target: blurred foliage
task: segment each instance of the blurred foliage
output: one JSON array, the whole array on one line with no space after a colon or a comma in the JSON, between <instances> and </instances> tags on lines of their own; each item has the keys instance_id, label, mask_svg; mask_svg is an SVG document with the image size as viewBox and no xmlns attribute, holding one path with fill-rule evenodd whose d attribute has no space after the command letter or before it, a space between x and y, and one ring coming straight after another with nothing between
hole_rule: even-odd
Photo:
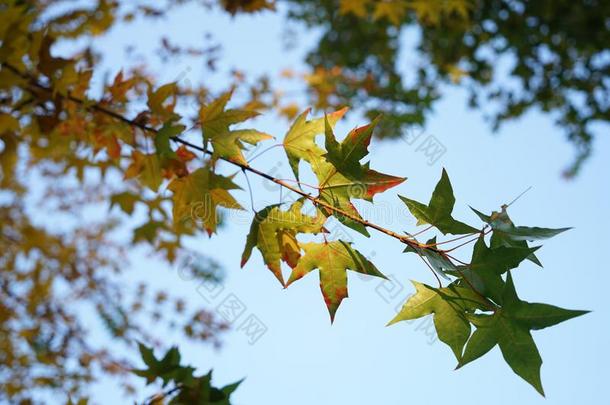
<instances>
[{"instance_id":1,"label":"blurred foliage","mask_svg":"<svg viewBox=\"0 0 610 405\"><path fill-rule=\"evenodd\" d=\"M159 267L177 267L184 280L221 282L222 272L214 261L189 249L186 241L216 232L224 225L218 207L240 209L232 195L234 172L223 176L216 168L220 160L248 168L244 149L270 137L253 129L229 128L257 114L253 110L271 109L301 124L292 127L292 135L301 139L284 146L293 164L301 159L315 164L327 217L347 205L352 228L367 232L350 199L372 200L373 195L401 182L402 178L381 174L358 162L365 156L374 125L353 131L343 146L328 129L326 139L327 155L314 140L325 128L322 118L310 123L294 102L286 102L267 77L251 78L238 69L229 72L221 97L205 84L183 80L161 85L150 71L151 60L139 60L110 75L100 71L104 60L93 40L121 24L164 17L175 7L191 3L235 13L274 10L274 3L260 0L223 1L199 0L122 2L106 0L79 3L68 0L6 0L0 3L0 334L0 402L33 404L48 396L72 403L86 403L89 386L103 377L114 376L128 394L139 394L129 378L136 341L159 345L165 331L177 331L193 341L220 345L220 335L228 326L205 308L194 306L163 288L156 290L147 283L135 284L127 272L131 252L152 255ZM450 80L468 83L476 105L485 89L487 96L503 102L497 121L520 115L532 105L561 113L560 118L579 147L581 160L590 153L589 121L605 119L607 104L604 60L598 61L608 30L600 27L605 5L587 13L571 3L558 2L555 9L543 1L535 3L402 2L319 2L291 1L290 16L325 28L319 47L307 57L313 69L304 77L319 109L350 103L372 115L385 113L377 134L382 137L398 137L403 126L422 122L437 97L440 82ZM148 368L138 374L174 383L181 403L192 403L191 388L225 401L236 385L218 389L211 387L211 374L195 378L191 368L181 366L175 348L159 361L145 346L140 347ZM200 47L183 46L161 36L157 54L163 67L184 57L200 60L207 74L217 70L220 48L209 34ZM396 61L400 48L400 26L417 24L423 31L419 51L425 56L413 82L407 85ZM302 265L293 280L319 267L324 274L344 276L347 269L364 270L354 260L331 265L318 259L328 242L309 247L308 266ZM493 63L497 55L514 53L520 57L512 75L525 87L517 91L495 86ZM302 251L290 226L270 230L278 239L276 255L295 267ZM211 159L183 145L174 148L170 141L178 134L212 146ZM342 282L332 292L328 282L322 293L329 296L331 316L348 292ZM572 92L585 93L587 110L575 104ZM243 92L231 108L224 109L234 89ZM180 110L184 106L204 106L193 116ZM349 246L335 245L359 259ZM357 139L356 154L346 153ZM368 264L363 273L376 275ZM485 57L479 54L482 48L492 51ZM166 366L178 374L164 375ZM105 340L96 332L105 328ZM540 20L527 20L533 12ZM329 121L344 114L340 109Z\"/></svg>"},{"instance_id":2,"label":"blurred foliage","mask_svg":"<svg viewBox=\"0 0 610 405\"><path fill-rule=\"evenodd\" d=\"M443 85L447 83L459 84L469 90L471 107L483 109L496 130L504 121L520 117L531 110L548 112L575 147L576 158L564 174L573 176L593 150L593 123L599 122L607 123L610 118L610 52L610 2L597 0L544 0L536 1L502 0L440 0L436 1L414 0L290 0L289 17L305 23L308 27L322 31L318 45L308 53L307 62L311 67L310 92L318 107L333 109L347 104L361 106L370 119L382 112L386 116L378 136L384 138L399 137L406 126L423 123L439 97ZM404 38L416 40L415 54L404 49Z\"/></svg>"},{"instance_id":3,"label":"blurred foliage","mask_svg":"<svg viewBox=\"0 0 610 405\"><path fill-rule=\"evenodd\" d=\"M184 239L201 233L194 227L173 228L172 208L167 196L149 191L150 186L183 171L196 156L182 147L160 164L160 157L150 152L151 138L122 122L69 101L69 97L85 98L93 91L92 75L102 59L89 40L105 33L117 24L127 24L138 19L161 18L169 9L156 7L158 3L99 1L79 6L70 1L3 1L0 5L0 237L0 365L0 403L37 403L48 394L59 400L70 397L85 403L89 385L102 376L115 376L128 395L136 394L132 379L127 378L133 366L125 349L135 349L135 340L159 344L157 331L176 331L192 341L220 345L220 334L229 326L199 303L189 303L180 295L145 283L126 283L126 274L130 267L130 251L154 256L159 268L178 269L180 276L193 282L221 282L222 272L213 260L186 247ZM175 85L157 88L144 65L123 70L105 82L99 104L121 113L141 107L137 120L152 126L172 115L177 94L187 101L207 97L207 88ZM184 54L205 59L207 68L213 70L218 46L211 41L201 49L178 47L163 38L158 56L177 58ZM90 39L72 47L72 55L55 56L55 46L74 39ZM254 95L248 102L261 104ZM142 97L149 98L142 106Z\"/></svg>"},{"instance_id":4,"label":"blurred foliage","mask_svg":"<svg viewBox=\"0 0 610 405\"><path fill-rule=\"evenodd\" d=\"M236 382L220 388L214 387L211 382L212 376L212 370L200 377L195 376L193 367L181 365L181 356L178 348L172 346L160 360L156 358L152 349L142 344L138 344L141 356L147 368L132 370L133 373L146 379L148 385L160 379L163 388L169 385L167 389L153 396L143 404L150 405L154 404L185 405L231 405L230 396L238 387L242 381Z\"/></svg>"}]
</instances>

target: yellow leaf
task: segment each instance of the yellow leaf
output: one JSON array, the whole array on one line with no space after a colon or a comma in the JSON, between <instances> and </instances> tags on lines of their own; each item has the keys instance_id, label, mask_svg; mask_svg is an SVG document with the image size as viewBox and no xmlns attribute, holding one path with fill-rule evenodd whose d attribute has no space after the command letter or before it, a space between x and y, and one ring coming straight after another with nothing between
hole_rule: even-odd
<instances>
[{"instance_id":1,"label":"yellow leaf","mask_svg":"<svg viewBox=\"0 0 610 405\"><path fill-rule=\"evenodd\" d=\"M392 0L390 1L380 1L375 5L375 9L373 15L374 20L386 19L392 23L392 24L397 26L401 25L406 9L406 5L404 1L398 0Z\"/></svg>"},{"instance_id":2,"label":"yellow leaf","mask_svg":"<svg viewBox=\"0 0 610 405\"><path fill-rule=\"evenodd\" d=\"M209 234L216 231L218 221L217 206L235 209L243 209L227 190L240 188L232 182L231 178L219 175L206 168L201 168L186 176L174 179L167 188L173 192L173 216L175 226L180 227L187 223L197 222L202 224Z\"/></svg>"},{"instance_id":3,"label":"yellow leaf","mask_svg":"<svg viewBox=\"0 0 610 405\"><path fill-rule=\"evenodd\" d=\"M369 3L369 0L341 0L340 5L339 12L344 15L348 14L352 14L361 18L366 17L367 13L367 7Z\"/></svg>"},{"instance_id":4,"label":"yellow leaf","mask_svg":"<svg viewBox=\"0 0 610 405\"><path fill-rule=\"evenodd\" d=\"M454 84L459 84L463 78L468 76L468 72L460 68L456 65L452 65L447 68L447 69L450 79Z\"/></svg>"},{"instance_id":5,"label":"yellow leaf","mask_svg":"<svg viewBox=\"0 0 610 405\"><path fill-rule=\"evenodd\" d=\"M134 151L132 154L132 162L126 170L124 174L124 179L138 178L142 184L156 192L163 181L161 170L161 164L159 158L156 154L144 154L138 151Z\"/></svg>"}]
</instances>

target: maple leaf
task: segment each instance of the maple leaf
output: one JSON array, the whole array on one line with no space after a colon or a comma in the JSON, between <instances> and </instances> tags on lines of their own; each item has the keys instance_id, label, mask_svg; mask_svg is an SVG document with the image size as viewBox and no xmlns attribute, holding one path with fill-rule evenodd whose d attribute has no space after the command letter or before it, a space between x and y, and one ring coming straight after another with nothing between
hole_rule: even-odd
<instances>
[{"instance_id":1,"label":"maple leaf","mask_svg":"<svg viewBox=\"0 0 610 405\"><path fill-rule=\"evenodd\" d=\"M296 266L300 257L300 247L295 235L299 233L317 233L326 231L323 226L326 219L323 215L311 216L302 213L303 200L301 199L292 204L288 211L281 211L281 204L271 205L256 213L249 232L241 261L242 268L250 258L253 248L257 247L261 254L266 265L284 287L285 283L281 269L281 260L285 262L292 268Z\"/></svg>"},{"instance_id":2,"label":"maple leaf","mask_svg":"<svg viewBox=\"0 0 610 405\"><path fill-rule=\"evenodd\" d=\"M558 229L533 227L515 226L508 215L505 204L500 212L495 211L489 216L471 207L472 210L480 217L482 221L488 224L492 227L493 231L490 243L492 248L497 246L520 247L528 248L528 241L538 240L549 238L568 230L572 228L556 228ZM527 259L542 267L542 265L538 258L532 253Z\"/></svg>"},{"instance_id":3,"label":"maple leaf","mask_svg":"<svg viewBox=\"0 0 610 405\"><path fill-rule=\"evenodd\" d=\"M118 205L122 211L129 215L133 214L134 208L136 203L141 200L140 196L127 191L115 194L113 194L110 199L110 210L113 206Z\"/></svg>"},{"instance_id":4,"label":"maple leaf","mask_svg":"<svg viewBox=\"0 0 610 405\"><path fill-rule=\"evenodd\" d=\"M232 92L227 92L209 104L202 106L199 113L200 122L203 133L204 144L206 148L209 142L213 148L214 156L223 158L244 165L248 164L242 153L245 147L243 142L254 145L261 141L274 138L270 135L253 129L230 130L230 126L244 121L260 114L254 111L231 109L225 110L226 106L232 96Z\"/></svg>"},{"instance_id":5,"label":"maple leaf","mask_svg":"<svg viewBox=\"0 0 610 405\"><path fill-rule=\"evenodd\" d=\"M147 105L152 113L165 120L169 120L176 119L178 116L174 113L174 109L176 102L176 93L178 88L176 83L168 83L153 91L150 86L147 93L148 100L147 101ZM172 100L168 103L167 99L171 99Z\"/></svg>"},{"instance_id":6,"label":"maple leaf","mask_svg":"<svg viewBox=\"0 0 610 405\"><path fill-rule=\"evenodd\" d=\"M540 376L541 358L530 331L549 327L570 319L584 314L589 311L569 310L546 304L532 303L520 300L516 293L510 271L502 293L503 307L491 315L471 315L470 319L477 328L468 341L461 359L458 364L458 368L482 356L498 345L505 360L514 372L530 384L542 395L544 394Z\"/></svg>"},{"instance_id":7,"label":"maple leaf","mask_svg":"<svg viewBox=\"0 0 610 405\"><path fill-rule=\"evenodd\" d=\"M417 225L428 224L433 225L443 233L459 234L478 233L477 229L454 219L451 215L455 202L452 187L445 169L443 169L442 175L434 190L428 206L400 195L399 197L407 206L409 210L417 219Z\"/></svg>"},{"instance_id":8,"label":"maple leaf","mask_svg":"<svg viewBox=\"0 0 610 405\"><path fill-rule=\"evenodd\" d=\"M339 12L342 14L352 14L361 18L367 16L367 7L369 3L369 0L340 0Z\"/></svg>"},{"instance_id":9,"label":"maple leaf","mask_svg":"<svg viewBox=\"0 0 610 405\"><path fill-rule=\"evenodd\" d=\"M146 241L153 245L158 235L161 230L166 230L166 226L165 222L152 220L134 229L132 241L134 244L139 242Z\"/></svg>"},{"instance_id":10,"label":"maple leaf","mask_svg":"<svg viewBox=\"0 0 610 405\"><path fill-rule=\"evenodd\" d=\"M359 273L382 278L386 278L374 265L348 243L341 241L319 243L307 243L302 245L305 254L294 268L287 283L289 285L314 270L319 268L320 286L332 323L336 312L343 299L348 297L347 282L347 270L351 270Z\"/></svg>"},{"instance_id":11,"label":"maple leaf","mask_svg":"<svg viewBox=\"0 0 610 405\"><path fill-rule=\"evenodd\" d=\"M138 178L141 183L155 192L156 192L163 181L161 169L161 163L158 154L144 154L136 150L132 151L132 161L125 171L124 174L124 179Z\"/></svg>"},{"instance_id":12,"label":"maple leaf","mask_svg":"<svg viewBox=\"0 0 610 405\"><path fill-rule=\"evenodd\" d=\"M181 365L181 356L179 350L175 347L170 348L162 358L157 359L152 349L139 343L141 357L147 368L130 370L134 374L146 379L147 385L158 379L162 380L162 386L173 385L172 392L171 404L207 404L230 405L230 397L244 379L220 388L214 387L212 383L212 370L200 377L194 376L194 367Z\"/></svg>"},{"instance_id":13,"label":"maple leaf","mask_svg":"<svg viewBox=\"0 0 610 405\"><path fill-rule=\"evenodd\" d=\"M537 227L515 226L507 214L506 205L503 205L500 213L495 211L489 216L484 214L471 207L471 208L482 220L490 225L495 232L499 232L503 240L504 239L509 239L515 241L530 241L547 239L571 229L570 227L562 228L543 228Z\"/></svg>"},{"instance_id":14,"label":"maple leaf","mask_svg":"<svg viewBox=\"0 0 610 405\"><path fill-rule=\"evenodd\" d=\"M474 287L479 291L491 298L497 303L501 303L501 293L504 287L504 283L501 276L508 271L519 266L520 263L536 251L540 247L513 247L501 246L494 248L490 248L486 245L483 235L475 242L471 263L466 266L458 266L459 271L458 274L467 278Z\"/></svg>"},{"instance_id":15,"label":"maple leaf","mask_svg":"<svg viewBox=\"0 0 610 405\"><path fill-rule=\"evenodd\" d=\"M361 218L351 201L352 198L362 199L368 201L372 201L375 194L382 192L403 182L405 178L387 175L373 170L369 168L369 163L361 164L360 160L368 153L367 149L375 126L379 120L375 120L370 124L352 130L340 144L336 141L330 121L327 120L325 128L325 145L328 151L324 156L325 160L312 160L312 169L318 180L319 186L319 199L355 217ZM321 207L325 215L334 215L345 225L367 236L370 236L363 224L339 213Z\"/></svg>"},{"instance_id":16,"label":"maple leaf","mask_svg":"<svg viewBox=\"0 0 610 405\"><path fill-rule=\"evenodd\" d=\"M387 0L376 2L375 8L373 14L373 19L375 20L386 19L394 25L397 26L401 25L403 19L406 11L406 5L404 1L398 0Z\"/></svg>"},{"instance_id":17,"label":"maple leaf","mask_svg":"<svg viewBox=\"0 0 610 405\"><path fill-rule=\"evenodd\" d=\"M131 371L135 374L146 379L148 385L158 378L162 380L164 386L168 384L171 380L177 379L181 380L188 376L192 379L192 374L195 369L191 367L184 367L180 366L180 362L181 356L177 348L173 347L167 351L163 358L159 359L156 358L152 349L139 342L139 349L142 359L147 367L147 369L137 369Z\"/></svg>"},{"instance_id":18,"label":"maple leaf","mask_svg":"<svg viewBox=\"0 0 610 405\"><path fill-rule=\"evenodd\" d=\"M345 107L324 117L311 120L307 120L310 109L306 110L297 117L285 135L283 143L289 162L297 180L299 179L299 161L304 160L312 164L322 160L322 156L325 152L316 144L315 140L316 136L324 133L326 119L332 127L349 109Z\"/></svg>"},{"instance_id":19,"label":"maple leaf","mask_svg":"<svg viewBox=\"0 0 610 405\"><path fill-rule=\"evenodd\" d=\"M460 19L468 19L470 10L473 6L471 2L467 0L463 0L439 1L435 2L426 0L410 0L407 4L408 7L414 10L419 21L424 25L436 26L440 23L442 18L448 16L455 20Z\"/></svg>"},{"instance_id":20,"label":"maple leaf","mask_svg":"<svg viewBox=\"0 0 610 405\"><path fill-rule=\"evenodd\" d=\"M115 77L112 85L107 89L110 94L112 101L116 103L127 103L126 93L133 88L133 86L137 84L136 78L124 79L123 72L121 69Z\"/></svg>"},{"instance_id":21,"label":"maple leaf","mask_svg":"<svg viewBox=\"0 0 610 405\"><path fill-rule=\"evenodd\" d=\"M175 124L173 120L170 120L163 125L155 135L154 141L156 153L159 158L160 165L163 170L163 176L167 178L171 178L175 175L182 177L188 174L188 170L186 166L186 159L184 159L184 148L179 156L178 153L171 148L171 139L175 138L184 131L186 127L180 124Z\"/></svg>"},{"instance_id":22,"label":"maple leaf","mask_svg":"<svg viewBox=\"0 0 610 405\"><path fill-rule=\"evenodd\" d=\"M183 132L187 128L183 125L179 124L174 124L174 121L169 121L162 126L162 127L155 135L154 141L155 149L158 155L163 159L170 159L176 157L176 153L171 147L171 139L177 136Z\"/></svg>"},{"instance_id":23,"label":"maple leaf","mask_svg":"<svg viewBox=\"0 0 610 405\"><path fill-rule=\"evenodd\" d=\"M216 231L218 222L217 207L220 206L233 209L243 209L228 191L240 188L230 178L215 173L208 168L200 168L186 176L176 178L168 185L168 189L173 192L173 217L175 226L179 227L190 221L200 221L210 235Z\"/></svg>"},{"instance_id":24,"label":"maple leaf","mask_svg":"<svg viewBox=\"0 0 610 405\"><path fill-rule=\"evenodd\" d=\"M389 325L402 321L416 319L434 313L433 320L439 339L449 346L458 360L462 357L462 351L470 335L471 330L469 321L464 314L478 309L485 308L485 304L479 296L471 289L454 286L436 289L427 285L412 281L416 289L416 293L409 297L399 312L388 324Z\"/></svg>"}]
</instances>

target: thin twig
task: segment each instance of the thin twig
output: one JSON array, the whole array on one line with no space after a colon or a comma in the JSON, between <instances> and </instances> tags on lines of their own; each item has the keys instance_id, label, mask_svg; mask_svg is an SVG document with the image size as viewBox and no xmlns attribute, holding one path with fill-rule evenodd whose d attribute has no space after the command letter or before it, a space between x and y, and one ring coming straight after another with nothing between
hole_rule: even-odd
<instances>
[{"instance_id":1,"label":"thin twig","mask_svg":"<svg viewBox=\"0 0 610 405\"><path fill-rule=\"evenodd\" d=\"M421 260L424 262L435 277L438 283L439 287L439 288L443 288L443 286L441 281L436 272L433 268L424 257L420 254L417 255L421 258Z\"/></svg>"},{"instance_id":2,"label":"thin twig","mask_svg":"<svg viewBox=\"0 0 610 405\"><path fill-rule=\"evenodd\" d=\"M510 206L518 200L530 190L532 189L532 186L530 186L526 189L515 198L509 203L504 206L506 208L510 207Z\"/></svg>"},{"instance_id":3,"label":"thin twig","mask_svg":"<svg viewBox=\"0 0 610 405\"><path fill-rule=\"evenodd\" d=\"M251 162L265 153L277 147L282 146L284 145L280 143L273 145L265 149L259 153L252 157L247 160L249 164Z\"/></svg>"},{"instance_id":4,"label":"thin twig","mask_svg":"<svg viewBox=\"0 0 610 405\"><path fill-rule=\"evenodd\" d=\"M246 171L242 169L242 173L243 173L248 187L250 199L251 209L255 214L256 212L256 211L254 207L254 201L253 194L251 186L248 175Z\"/></svg>"},{"instance_id":5,"label":"thin twig","mask_svg":"<svg viewBox=\"0 0 610 405\"><path fill-rule=\"evenodd\" d=\"M179 384L174 387L164 392L159 393L154 395L150 397L145 401L143 405L152 405L165 398L171 395L182 388L182 384Z\"/></svg>"},{"instance_id":6,"label":"thin twig","mask_svg":"<svg viewBox=\"0 0 610 405\"><path fill-rule=\"evenodd\" d=\"M298 180L288 179L283 178L281 179L277 179L279 180L287 182L289 182L297 184L300 186L305 186L316 190L320 190L320 187L312 185L302 182Z\"/></svg>"},{"instance_id":7,"label":"thin twig","mask_svg":"<svg viewBox=\"0 0 610 405\"><path fill-rule=\"evenodd\" d=\"M445 244L453 242L469 237L473 235L478 234L478 232L474 232L476 233L471 233L459 236L460 237L453 238L449 240L443 241L436 243L426 244L427 247L434 247Z\"/></svg>"},{"instance_id":8,"label":"thin twig","mask_svg":"<svg viewBox=\"0 0 610 405\"><path fill-rule=\"evenodd\" d=\"M424 233L429 230L433 228L433 225L430 225L424 229L417 232L413 234L407 234L411 237L414 238L419 235Z\"/></svg>"}]
</instances>

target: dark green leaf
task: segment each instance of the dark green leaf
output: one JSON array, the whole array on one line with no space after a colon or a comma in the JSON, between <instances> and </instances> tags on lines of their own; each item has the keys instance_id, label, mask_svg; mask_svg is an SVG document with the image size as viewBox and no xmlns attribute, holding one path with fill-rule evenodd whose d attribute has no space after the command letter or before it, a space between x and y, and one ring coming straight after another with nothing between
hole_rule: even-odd
<instances>
[{"instance_id":1,"label":"dark green leaf","mask_svg":"<svg viewBox=\"0 0 610 405\"><path fill-rule=\"evenodd\" d=\"M477 233L477 229L454 219L451 215L454 207L455 201L451 184L446 171L443 169L442 176L436 186L428 206L405 197L399 196L402 201L406 204L412 214L416 217L418 225L427 224L433 225L443 233L460 234Z\"/></svg>"}]
</instances>

